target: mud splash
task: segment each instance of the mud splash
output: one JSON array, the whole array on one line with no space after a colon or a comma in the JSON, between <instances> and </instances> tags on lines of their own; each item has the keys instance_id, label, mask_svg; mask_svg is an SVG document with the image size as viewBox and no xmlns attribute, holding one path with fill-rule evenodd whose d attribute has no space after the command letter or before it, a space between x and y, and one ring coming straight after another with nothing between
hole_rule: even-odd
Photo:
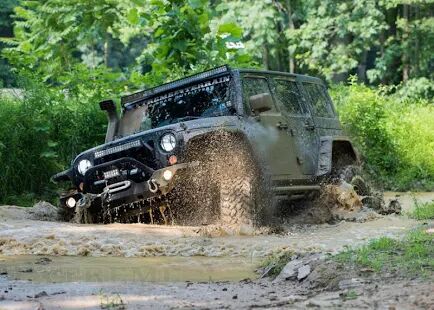
<instances>
[{"instance_id":1,"label":"mud splash","mask_svg":"<svg viewBox=\"0 0 434 310\"><path fill-rule=\"evenodd\" d=\"M277 250L289 249L296 252L313 251L336 252L346 245L353 245L361 243L368 239L386 235L395 235L403 233L415 225L416 221L397 215L377 216L363 223L344 221L337 221L333 224L309 225L299 219L295 215L292 222L282 224L278 234L266 229L239 231L235 233L223 226L171 226L138 224L82 225L60 222L37 221L28 218L28 209L8 206L1 206L0 211L0 255L43 255L66 256L88 256L97 257L106 256L129 257L181 256L186 257L196 256L215 257L264 257ZM413 198L408 194L401 193L399 199L403 207L404 215L413 205ZM421 201L429 201L434 199L433 192L416 196ZM385 196L385 200L394 199L397 193L390 193Z\"/></svg>"}]
</instances>

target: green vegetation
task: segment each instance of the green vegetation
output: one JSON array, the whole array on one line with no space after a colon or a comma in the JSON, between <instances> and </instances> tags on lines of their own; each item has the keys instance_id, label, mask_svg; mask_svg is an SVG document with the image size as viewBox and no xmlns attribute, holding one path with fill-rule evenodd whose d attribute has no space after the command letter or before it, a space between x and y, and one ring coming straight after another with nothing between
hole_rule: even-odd
<instances>
[{"instance_id":1,"label":"green vegetation","mask_svg":"<svg viewBox=\"0 0 434 310\"><path fill-rule=\"evenodd\" d=\"M415 209L408 213L408 217L418 220L430 220L434 219L434 201L422 203L414 199Z\"/></svg>"},{"instance_id":2,"label":"green vegetation","mask_svg":"<svg viewBox=\"0 0 434 310\"><path fill-rule=\"evenodd\" d=\"M268 256L261 262L260 267L261 268L267 273L267 276L273 277L273 278L277 276L291 259L294 255L294 252L286 250L282 251L278 251L274 252Z\"/></svg>"},{"instance_id":3,"label":"green vegetation","mask_svg":"<svg viewBox=\"0 0 434 310\"><path fill-rule=\"evenodd\" d=\"M85 149L103 142L106 116L98 111L97 102L106 98L118 99L122 94L154 85L225 63L240 67L245 66L315 75L325 78L334 89L333 95L341 118L348 131L356 140L369 172L379 184L392 189L433 189L434 177L434 118L433 95L434 4L432 0L363 0L359 1L345 0L215 0L93 0L4 0L0 9L0 87L17 87L25 90L24 100L0 99L0 203L31 202L35 199L50 198L57 188L48 181L52 174L66 167L76 154ZM351 86L335 85L339 82L345 82L355 73L360 86L352 80Z\"/></svg>"},{"instance_id":4,"label":"green vegetation","mask_svg":"<svg viewBox=\"0 0 434 310\"><path fill-rule=\"evenodd\" d=\"M353 79L349 86L338 86L333 89L332 93L342 124L354 139L365 161L367 170L378 184L386 188L395 190L418 189L432 190L434 186L434 159L433 155L434 147L434 105L427 100L409 98L400 93L387 95L388 88L381 88L377 90L356 83Z\"/></svg>"},{"instance_id":5,"label":"green vegetation","mask_svg":"<svg viewBox=\"0 0 434 310\"><path fill-rule=\"evenodd\" d=\"M346 300L352 300L357 299L358 295L356 291L352 290L349 290L349 291L343 294L343 299Z\"/></svg>"},{"instance_id":6,"label":"green vegetation","mask_svg":"<svg viewBox=\"0 0 434 310\"><path fill-rule=\"evenodd\" d=\"M48 180L57 171L61 171L80 150L92 147L103 142L106 123L106 117L100 110L94 99L105 95L105 90L89 89L77 96L67 96L58 89L48 87L42 83L36 84L32 81L32 84L26 84L26 93L23 100L0 100L0 159L2 170L0 177L0 202L5 203L23 203L30 206L35 200L42 198L49 199L54 196L55 186Z\"/></svg>"},{"instance_id":7,"label":"green vegetation","mask_svg":"<svg viewBox=\"0 0 434 310\"><path fill-rule=\"evenodd\" d=\"M127 309L127 306L125 302L124 302L119 294L111 295L109 295L105 293L101 290L99 293L100 301L100 308L102 309L117 310L123 310Z\"/></svg>"},{"instance_id":8,"label":"green vegetation","mask_svg":"<svg viewBox=\"0 0 434 310\"><path fill-rule=\"evenodd\" d=\"M434 234L428 233L421 229L417 229L409 233L401 240L397 240L387 237L383 237L373 240L366 245L355 249L349 248L333 258L339 262L347 264L355 264L361 267L366 267L371 268L377 272L389 272L412 276L433 276L434 262L432 258L434 255Z\"/></svg>"}]
</instances>

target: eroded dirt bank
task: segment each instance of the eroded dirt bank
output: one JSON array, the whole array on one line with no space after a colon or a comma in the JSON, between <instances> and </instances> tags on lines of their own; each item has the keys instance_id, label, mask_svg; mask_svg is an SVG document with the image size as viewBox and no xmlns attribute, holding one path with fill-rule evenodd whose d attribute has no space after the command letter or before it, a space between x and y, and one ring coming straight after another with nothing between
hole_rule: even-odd
<instances>
[{"instance_id":1,"label":"eroded dirt bank","mask_svg":"<svg viewBox=\"0 0 434 310\"><path fill-rule=\"evenodd\" d=\"M36 220L23 209L15 207L0 207L0 256L0 267L14 259L12 255L45 255L28 257L28 261L22 256L17 259L15 272L0 275L0 309L98 309L102 308L137 309L209 308L213 309L230 308L286 308L303 309L307 307L326 308L346 308L413 309L426 309L433 305L432 282L415 279L401 279L391 275L387 278L365 277L363 282L351 280L358 274L343 274L342 282L347 284L332 291L324 291L324 287L317 285L328 279L308 277L304 282L290 281L272 281L268 279L255 279L251 272L254 264L270 253L288 249L297 253L314 252L322 254L338 251L347 245L353 246L383 235L398 236L419 224L405 216L392 215L371 217L365 223L342 221L334 224L308 225L283 225L278 234L267 231L245 231L238 235L232 235L222 227L196 227L160 226L137 224L81 225ZM80 264L85 271L86 262L76 257L70 257L72 264L76 263L78 277L68 276L66 271L58 277L43 277L53 271L62 269L57 260L49 255L60 256L61 264L68 264L66 255L78 255L86 259L107 259L107 265L102 266L101 274L117 268L125 261L125 267L129 266L128 258L149 263L149 268L163 266L163 273L171 268L176 272L182 269L196 273L197 256L204 260L200 267L204 275L213 270L230 270L229 266L236 264L240 267L230 271L237 276L228 280L240 280L245 277L252 280L225 282L209 282L220 278L192 278L193 282L185 282L189 277L169 278L157 277L161 283L151 283L141 278L115 276L107 278L80 277ZM412 207L411 196L400 194L404 213ZM418 196L421 201L429 201L434 199L433 193ZM41 259L41 274L31 275L38 271L34 264ZM187 266L176 261L180 256L186 257ZM394 198L396 193L386 195L386 200ZM96 264L104 265L103 261Z\"/></svg>"}]
</instances>

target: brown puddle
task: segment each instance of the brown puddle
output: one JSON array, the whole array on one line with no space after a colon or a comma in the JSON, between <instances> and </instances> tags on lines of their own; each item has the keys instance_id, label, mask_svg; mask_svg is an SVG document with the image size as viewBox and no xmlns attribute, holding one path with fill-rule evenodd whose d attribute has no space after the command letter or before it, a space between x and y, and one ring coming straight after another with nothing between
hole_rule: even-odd
<instances>
[{"instance_id":1,"label":"brown puddle","mask_svg":"<svg viewBox=\"0 0 434 310\"><path fill-rule=\"evenodd\" d=\"M7 273L8 279L28 280L35 282L101 282L124 281L157 282L176 282L193 281L197 282L220 281L238 281L248 278L252 279L256 277L255 270L258 262L249 258L235 257L133 257L129 258L123 257L90 257L68 256L59 257L47 256L19 255L21 256L0 256L0 273Z\"/></svg>"}]
</instances>

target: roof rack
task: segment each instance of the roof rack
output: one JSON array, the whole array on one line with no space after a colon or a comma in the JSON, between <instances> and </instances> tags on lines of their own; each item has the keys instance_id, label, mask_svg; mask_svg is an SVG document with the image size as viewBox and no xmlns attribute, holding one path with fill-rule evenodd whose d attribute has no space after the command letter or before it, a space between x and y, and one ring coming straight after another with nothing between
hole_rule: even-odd
<instances>
[{"instance_id":1,"label":"roof rack","mask_svg":"<svg viewBox=\"0 0 434 310\"><path fill-rule=\"evenodd\" d=\"M206 71L196 74L177 80L146 90L141 91L125 96L121 97L121 104L124 109L128 105L133 105L150 97L155 95L166 91L170 89L177 88L190 84L209 77L216 76L230 72L230 69L228 65L217 67L210 70Z\"/></svg>"}]
</instances>

